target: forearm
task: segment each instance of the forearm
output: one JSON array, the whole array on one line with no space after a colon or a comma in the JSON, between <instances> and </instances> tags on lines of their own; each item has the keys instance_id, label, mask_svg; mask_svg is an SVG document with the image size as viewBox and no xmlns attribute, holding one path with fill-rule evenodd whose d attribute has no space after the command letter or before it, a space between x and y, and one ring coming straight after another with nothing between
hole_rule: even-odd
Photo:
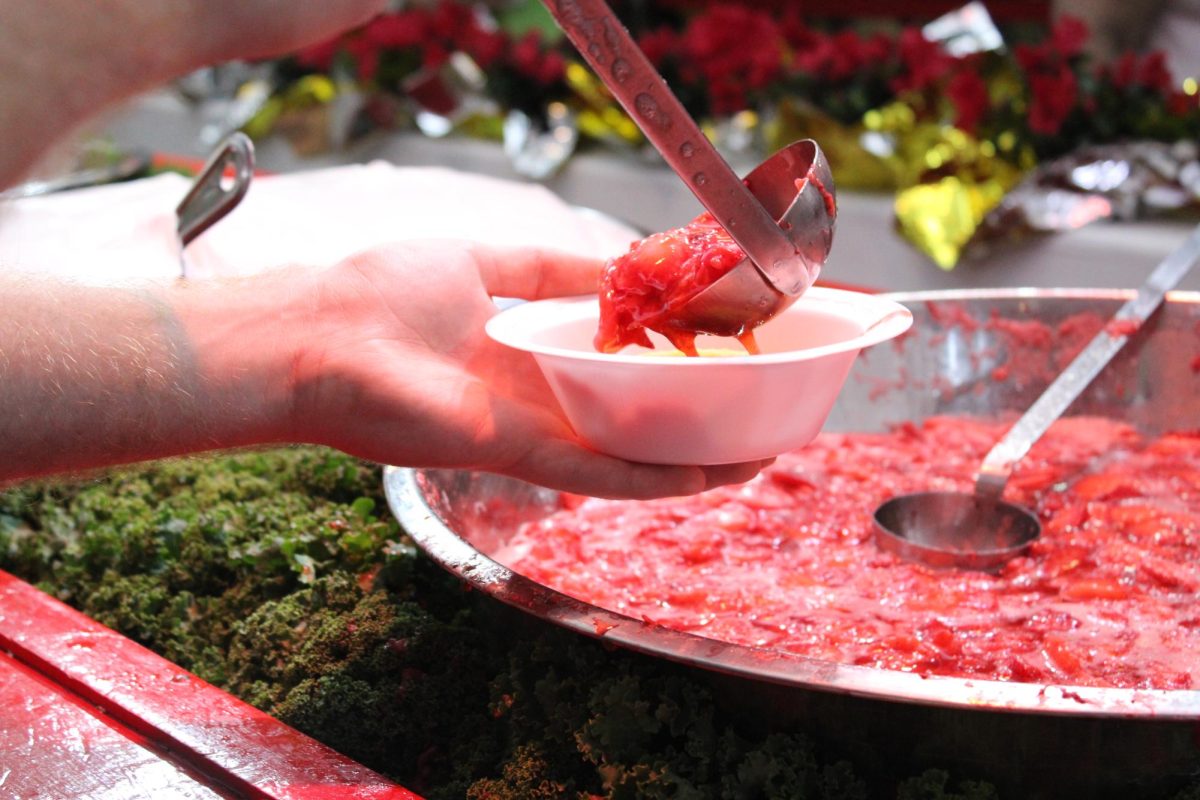
<instances>
[{"instance_id":1,"label":"forearm","mask_svg":"<svg viewBox=\"0 0 1200 800\"><path fill-rule=\"evenodd\" d=\"M16 182L34 165L48 144L115 102L164 81L182 68L177 55L183 20L177 12L179 4L160 0L112 0L102 3L80 3L75 0L0 0L0 126L5 144L0 150L0 187Z\"/></svg>"},{"instance_id":2,"label":"forearm","mask_svg":"<svg viewBox=\"0 0 1200 800\"><path fill-rule=\"evenodd\" d=\"M189 452L286 441L292 438L292 367L313 324L303 290L289 280L311 280L302 273L281 272L237 282L143 287L138 289L81 287L32 279L0 278L0 302L5 310L0 330L0 481L157 458Z\"/></svg>"},{"instance_id":3,"label":"forearm","mask_svg":"<svg viewBox=\"0 0 1200 800\"><path fill-rule=\"evenodd\" d=\"M45 147L91 116L120 101L201 66L235 58L253 59L284 53L362 23L384 8L387 0L87 0L0 0L0 127L4 146L0 148L0 189L16 181L35 164Z\"/></svg>"}]
</instances>

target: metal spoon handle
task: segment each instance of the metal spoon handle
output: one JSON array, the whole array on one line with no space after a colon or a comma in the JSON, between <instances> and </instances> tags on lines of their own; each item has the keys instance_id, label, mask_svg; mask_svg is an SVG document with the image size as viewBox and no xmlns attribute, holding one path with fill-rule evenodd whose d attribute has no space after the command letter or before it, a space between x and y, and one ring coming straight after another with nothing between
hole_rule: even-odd
<instances>
[{"instance_id":1,"label":"metal spoon handle","mask_svg":"<svg viewBox=\"0 0 1200 800\"><path fill-rule=\"evenodd\" d=\"M244 133L236 132L223 142L211 156L194 181L192 186L176 208L177 232L182 247L184 247L218 221L239 204L249 187L254 170L254 150L252 141ZM226 177L226 169L232 170L232 177Z\"/></svg>"},{"instance_id":2,"label":"metal spoon handle","mask_svg":"<svg viewBox=\"0 0 1200 800\"><path fill-rule=\"evenodd\" d=\"M796 258L796 248L779 226L709 142L604 0L544 0L545 4L572 43L686 185L779 291L792 296L801 293L811 282L802 259Z\"/></svg>"},{"instance_id":3,"label":"metal spoon handle","mask_svg":"<svg viewBox=\"0 0 1200 800\"><path fill-rule=\"evenodd\" d=\"M1139 326L1161 305L1166 293L1177 285L1200 257L1200 227L1197 227L1183 244L1163 260L1151 273L1134 297L1121 306L1105 329L1101 330L1050 385L1030 408L986 455L976 479L976 494L999 499L1016 463L1070 406L1130 338L1112 325L1117 322L1134 322Z\"/></svg>"}]
</instances>

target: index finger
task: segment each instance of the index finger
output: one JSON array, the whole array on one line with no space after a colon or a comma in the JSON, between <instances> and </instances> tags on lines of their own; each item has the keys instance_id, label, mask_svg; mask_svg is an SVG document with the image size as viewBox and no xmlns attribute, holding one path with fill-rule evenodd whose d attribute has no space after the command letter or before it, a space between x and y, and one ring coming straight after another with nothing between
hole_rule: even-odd
<instances>
[{"instance_id":1,"label":"index finger","mask_svg":"<svg viewBox=\"0 0 1200 800\"><path fill-rule=\"evenodd\" d=\"M540 248L505 248L474 246L470 251L486 290L490 295L519 298L528 300L593 293L597 291L604 264L602 259Z\"/></svg>"}]
</instances>

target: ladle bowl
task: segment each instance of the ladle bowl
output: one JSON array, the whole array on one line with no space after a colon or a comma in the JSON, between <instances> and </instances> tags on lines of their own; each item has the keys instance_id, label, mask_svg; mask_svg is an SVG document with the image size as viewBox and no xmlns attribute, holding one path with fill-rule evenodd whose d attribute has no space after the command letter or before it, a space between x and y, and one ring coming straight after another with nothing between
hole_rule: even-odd
<instances>
[{"instance_id":1,"label":"ladle bowl","mask_svg":"<svg viewBox=\"0 0 1200 800\"><path fill-rule=\"evenodd\" d=\"M770 157L743 182L723 159L604 0L547 0L546 7L582 56L668 164L745 253L745 262L690 300L675 319L699 333L736 336L782 311L813 284L829 250L836 212L831 176L814 142L799 142Z\"/></svg>"},{"instance_id":2,"label":"ladle bowl","mask_svg":"<svg viewBox=\"0 0 1200 800\"><path fill-rule=\"evenodd\" d=\"M972 569L997 569L1008 559L1022 552L1040 533L1040 524L1030 510L1002 501L1003 490L1017 462L1088 387L1131 337L1161 305L1168 291L1177 285L1200 257L1200 225L1181 245L1156 266L1134 296L1119 308L1111 320L1090 341L987 454L976 477L974 493L932 492L911 494L886 501L874 513L877 544L903 557L938 567L951 566Z\"/></svg>"},{"instance_id":3,"label":"ladle bowl","mask_svg":"<svg viewBox=\"0 0 1200 800\"><path fill-rule=\"evenodd\" d=\"M744 182L783 231L795 250L794 257L801 261L805 272L815 280L832 247L836 218L835 187L827 160L815 140L799 140L772 154L747 175ZM735 336L744 330L756 327L791 305L800 294L777 290L768 275L748 256L727 273L691 299L674 313L675 320L685 327L719 336Z\"/></svg>"},{"instance_id":4,"label":"ladle bowl","mask_svg":"<svg viewBox=\"0 0 1200 800\"><path fill-rule=\"evenodd\" d=\"M908 560L919 561L935 567L953 567L986 571L996 571L1009 560L1025 552L1040 533L1040 522L1031 511L1018 505L970 493L927 492L902 495L883 503L874 513L876 540L881 548Z\"/></svg>"}]
</instances>

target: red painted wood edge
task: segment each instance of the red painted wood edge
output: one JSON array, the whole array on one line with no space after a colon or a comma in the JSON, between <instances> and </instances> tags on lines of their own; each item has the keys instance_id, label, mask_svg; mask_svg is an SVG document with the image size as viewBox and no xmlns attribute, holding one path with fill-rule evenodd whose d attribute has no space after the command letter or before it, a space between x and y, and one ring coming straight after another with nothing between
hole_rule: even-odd
<instances>
[{"instance_id":1,"label":"red painted wood edge","mask_svg":"<svg viewBox=\"0 0 1200 800\"><path fill-rule=\"evenodd\" d=\"M0 652L0 796L7 798L90 798L115 796L118 792L161 800L233 800L237 797L159 749L134 732L9 655Z\"/></svg>"},{"instance_id":2,"label":"red painted wood edge","mask_svg":"<svg viewBox=\"0 0 1200 800\"><path fill-rule=\"evenodd\" d=\"M421 800L416 795L186 671L0 569L0 647L28 667L146 739L153 746L171 753L193 773L211 778L222 789L260 800L315 800L320 797L341 800Z\"/></svg>"}]
</instances>

